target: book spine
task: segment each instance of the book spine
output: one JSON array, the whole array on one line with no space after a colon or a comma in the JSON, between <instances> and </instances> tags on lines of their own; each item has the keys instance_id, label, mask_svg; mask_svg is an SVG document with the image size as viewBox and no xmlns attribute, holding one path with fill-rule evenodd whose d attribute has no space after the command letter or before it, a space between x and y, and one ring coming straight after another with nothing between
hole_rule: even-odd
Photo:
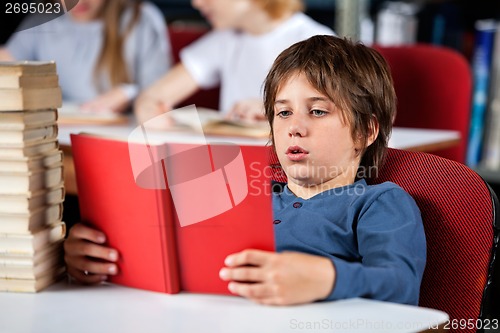
<instances>
[{"instance_id":1,"label":"book spine","mask_svg":"<svg viewBox=\"0 0 500 333\"><path fill-rule=\"evenodd\" d=\"M492 170L500 170L500 21L497 25L497 29L495 36L491 74L490 97L487 112L488 124L487 122L484 144L483 159L481 163L483 167Z\"/></svg>"},{"instance_id":2,"label":"book spine","mask_svg":"<svg viewBox=\"0 0 500 333\"><path fill-rule=\"evenodd\" d=\"M489 88L490 73L492 54L494 35L496 28L495 22L491 20L481 20L476 23L476 39L474 55L472 65L474 81L472 107L471 116L469 137L466 161L467 165L471 167L476 167L480 161L481 157L485 118L485 114L487 105Z\"/></svg>"}]
</instances>

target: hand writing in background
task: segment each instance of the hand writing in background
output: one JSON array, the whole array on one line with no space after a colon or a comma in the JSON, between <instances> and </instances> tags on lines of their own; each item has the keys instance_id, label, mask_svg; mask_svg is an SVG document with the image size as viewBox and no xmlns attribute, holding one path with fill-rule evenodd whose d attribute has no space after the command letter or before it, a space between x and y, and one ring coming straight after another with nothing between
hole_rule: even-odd
<instances>
[{"instance_id":1,"label":"hand writing in background","mask_svg":"<svg viewBox=\"0 0 500 333\"><path fill-rule=\"evenodd\" d=\"M239 120L251 123L266 120L264 110L264 106L262 100L258 99L248 99L237 102L234 105L226 117L231 120Z\"/></svg>"},{"instance_id":2,"label":"hand writing in background","mask_svg":"<svg viewBox=\"0 0 500 333\"><path fill-rule=\"evenodd\" d=\"M121 87L116 87L107 92L103 94L98 96L92 100L81 105L80 109L82 112L95 113L120 113L124 112L129 104L129 98L126 94Z\"/></svg>"}]
</instances>

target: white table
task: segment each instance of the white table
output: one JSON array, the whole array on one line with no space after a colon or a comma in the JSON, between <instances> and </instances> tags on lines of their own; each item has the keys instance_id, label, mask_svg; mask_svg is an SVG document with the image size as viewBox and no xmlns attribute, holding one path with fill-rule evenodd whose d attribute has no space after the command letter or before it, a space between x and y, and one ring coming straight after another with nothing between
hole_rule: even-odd
<instances>
[{"instance_id":1,"label":"white table","mask_svg":"<svg viewBox=\"0 0 500 333\"><path fill-rule=\"evenodd\" d=\"M37 294L0 293L0 332L5 333L129 333L183 333L209 332L226 333L335 332L417 332L447 321L448 315L440 311L412 306L362 299L354 299L297 306L280 307L262 306L239 297L193 294L184 294L170 295L127 288L115 285L88 286L68 285L64 282L53 286Z\"/></svg>"}]
</instances>

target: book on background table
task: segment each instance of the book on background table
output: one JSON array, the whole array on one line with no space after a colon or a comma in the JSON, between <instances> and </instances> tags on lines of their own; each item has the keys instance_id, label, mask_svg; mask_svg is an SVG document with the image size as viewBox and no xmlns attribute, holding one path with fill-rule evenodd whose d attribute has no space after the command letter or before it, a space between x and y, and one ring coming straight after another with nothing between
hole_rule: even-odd
<instances>
[{"instance_id":1,"label":"book on background table","mask_svg":"<svg viewBox=\"0 0 500 333\"><path fill-rule=\"evenodd\" d=\"M173 112L169 113L179 128L187 128L195 131L202 132L207 135L230 136L236 136L258 138L268 138L270 134L270 128L267 121L258 121L252 122L227 119L221 112L212 109L200 107L185 107L188 108L193 108L197 112L186 112L181 109L176 110Z\"/></svg>"},{"instance_id":2,"label":"book on background table","mask_svg":"<svg viewBox=\"0 0 500 333\"><path fill-rule=\"evenodd\" d=\"M109 277L111 282L131 287L168 293L176 293L182 290L192 292L229 294L226 283L219 278L219 272L227 255L249 248L274 250L274 241L268 164L268 148L263 146L200 145L175 143L151 144L136 142L129 145L127 141L83 134L73 135L71 137L82 221L104 232L107 236L107 245L117 249L120 254L118 275Z\"/></svg>"},{"instance_id":3,"label":"book on background table","mask_svg":"<svg viewBox=\"0 0 500 333\"><path fill-rule=\"evenodd\" d=\"M64 102L62 106L59 110L59 116L58 123L65 125L111 125L124 124L128 123L129 119L126 115L117 113L110 112L94 113L84 112L81 110L79 105L74 103Z\"/></svg>"}]
</instances>

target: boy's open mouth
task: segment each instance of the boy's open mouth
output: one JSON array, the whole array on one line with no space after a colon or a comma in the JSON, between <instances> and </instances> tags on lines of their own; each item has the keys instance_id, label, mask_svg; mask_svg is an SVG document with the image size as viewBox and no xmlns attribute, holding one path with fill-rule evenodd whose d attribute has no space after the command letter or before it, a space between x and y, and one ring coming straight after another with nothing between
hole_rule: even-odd
<instances>
[{"instance_id":1,"label":"boy's open mouth","mask_svg":"<svg viewBox=\"0 0 500 333\"><path fill-rule=\"evenodd\" d=\"M308 154L308 151L304 149L299 146L292 146L288 148L286 152L287 156L289 154Z\"/></svg>"},{"instance_id":2,"label":"boy's open mouth","mask_svg":"<svg viewBox=\"0 0 500 333\"><path fill-rule=\"evenodd\" d=\"M287 149L286 154L290 160L295 161L295 162L300 161L306 158L309 153L308 151L299 146L292 146Z\"/></svg>"}]
</instances>

